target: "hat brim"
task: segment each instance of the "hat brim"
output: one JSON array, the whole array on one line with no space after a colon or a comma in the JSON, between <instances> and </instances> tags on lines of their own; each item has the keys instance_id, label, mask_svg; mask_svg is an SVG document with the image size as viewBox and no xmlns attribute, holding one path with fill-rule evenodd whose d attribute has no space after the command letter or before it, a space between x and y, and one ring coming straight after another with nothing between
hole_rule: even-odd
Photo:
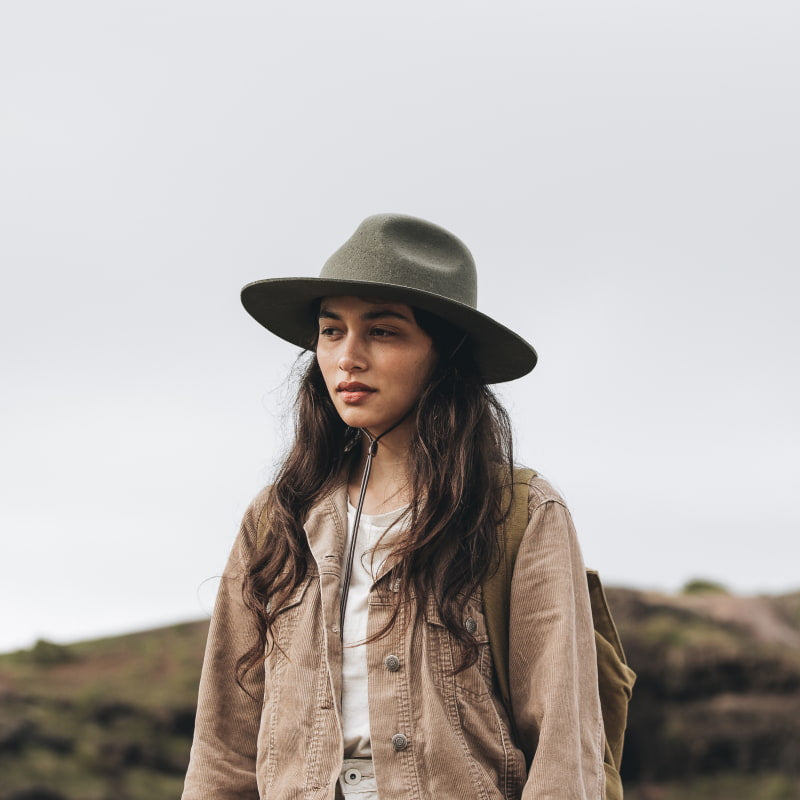
<instances>
[{"instance_id":1,"label":"hat brim","mask_svg":"<svg viewBox=\"0 0 800 800\"><path fill-rule=\"evenodd\" d=\"M313 302L320 297L354 295L405 303L437 315L468 334L481 378L487 384L505 382L521 377L534 369L538 355L533 347L511 330L471 307L424 290L379 282L316 278L277 278L257 281L246 285L241 292L242 303L249 314L263 326L284 340L306 349L313 349L317 323L313 315Z\"/></svg>"}]
</instances>

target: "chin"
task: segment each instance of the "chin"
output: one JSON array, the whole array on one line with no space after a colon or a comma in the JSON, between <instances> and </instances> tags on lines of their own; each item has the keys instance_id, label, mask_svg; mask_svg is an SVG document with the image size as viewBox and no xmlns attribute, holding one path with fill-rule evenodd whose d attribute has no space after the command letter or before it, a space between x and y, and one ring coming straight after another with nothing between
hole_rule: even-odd
<instances>
[{"instance_id":1,"label":"chin","mask_svg":"<svg viewBox=\"0 0 800 800\"><path fill-rule=\"evenodd\" d=\"M366 410L347 406L343 408L337 408L339 415L346 425L355 428L364 428L380 430L383 428L388 428L392 423L386 421L382 415L377 415Z\"/></svg>"},{"instance_id":2,"label":"chin","mask_svg":"<svg viewBox=\"0 0 800 800\"><path fill-rule=\"evenodd\" d=\"M337 407L337 412L346 425L354 428L369 427L376 424L375 416L360 409L346 406L344 407Z\"/></svg>"}]
</instances>

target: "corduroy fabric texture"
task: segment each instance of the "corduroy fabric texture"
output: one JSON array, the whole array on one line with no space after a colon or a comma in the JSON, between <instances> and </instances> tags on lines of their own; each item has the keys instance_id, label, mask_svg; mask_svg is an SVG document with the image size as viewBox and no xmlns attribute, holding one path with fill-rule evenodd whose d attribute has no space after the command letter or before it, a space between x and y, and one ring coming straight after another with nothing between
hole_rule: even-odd
<instances>
[{"instance_id":1,"label":"corduroy fabric texture","mask_svg":"<svg viewBox=\"0 0 800 800\"><path fill-rule=\"evenodd\" d=\"M418 620L413 598L388 636L367 644L370 721L374 768L380 800L462 800L467 797L503 800L602 800L604 794L603 735L597 678L594 635L585 571L571 518L560 496L539 476L530 482L530 520L517 555L511 591L509 637L509 680L516 727L525 743L524 752L513 743L510 722L496 689L480 592L470 599L464 622L482 647L476 664L453 675L458 648L430 601ZM341 644L337 618L346 524L345 482L317 503L304 524L310 548L309 575L279 615L276 634L279 646L272 649L262 670L251 671L244 692L235 683L234 664L254 634L241 594L242 569L248 552L254 545L267 493L262 493L249 508L223 578L214 611L201 681L195 736L182 800L332 799L338 796L343 757L341 725ZM387 619L394 602L388 559L370 595L369 631L377 631ZM400 660L397 670L386 667L388 654Z\"/></svg>"}]
</instances>

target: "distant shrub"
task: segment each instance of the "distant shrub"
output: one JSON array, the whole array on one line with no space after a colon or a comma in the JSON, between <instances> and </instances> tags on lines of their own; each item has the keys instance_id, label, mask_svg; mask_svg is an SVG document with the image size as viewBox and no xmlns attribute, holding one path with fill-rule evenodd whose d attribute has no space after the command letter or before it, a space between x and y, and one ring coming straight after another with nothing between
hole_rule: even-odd
<instances>
[{"instance_id":1,"label":"distant shrub","mask_svg":"<svg viewBox=\"0 0 800 800\"><path fill-rule=\"evenodd\" d=\"M35 787L25 789L17 790L6 796L10 800L69 800L66 796L58 792L45 787Z\"/></svg>"},{"instance_id":2,"label":"distant shrub","mask_svg":"<svg viewBox=\"0 0 800 800\"><path fill-rule=\"evenodd\" d=\"M121 719L130 718L137 716L138 712L137 708L130 703L114 699L105 698L97 699L87 705L89 706L88 710L92 718L98 723L103 726L108 726Z\"/></svg>"},{"instance_id":3,"label":"distant shrub","mask_svg":"<svg viewBox=\"0 0 800 800\"><path fill-rule=\"evenodd\" d=\"M68 647L54 643L44 639L38 639L29 652L29 657L32 662L43 665L50 665L66 663L71 661L75 658Z\"/></svg>"},{"instance_id":4,"label":"distant shrub","mask_svg":"<svg viewBox=\"0 0 800 800\"><path fill-rule=\"evenodd\" d=\"M3 719L0 722L0 754L17 753L21 751L29 741L36 727L32 721L28 719L23 719L9 720Z\"/></svg>"},{"instance_id":5,"label":"distant shrub","mask_svg":"<svg viewBox=\"0 0 800 800\"><path fill-rule=\"evenodd\" d=\"M698 594L730 594L729 590L723 585L717 582L706 579L699 578L690 580L685 583L680 592L685 595Z\"/></svg>"}]
</instances>

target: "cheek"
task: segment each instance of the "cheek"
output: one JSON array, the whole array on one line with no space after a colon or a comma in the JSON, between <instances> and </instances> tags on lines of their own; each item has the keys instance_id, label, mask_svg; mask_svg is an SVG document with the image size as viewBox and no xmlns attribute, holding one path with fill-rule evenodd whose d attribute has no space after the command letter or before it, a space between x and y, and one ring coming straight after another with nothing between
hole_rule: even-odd
<instances>
[{"instance_id":1,"label":"cheek","mask_svg":"<svg viewBox=\"0 0 800 800\"><path fill-rule=\"evenodd\" d=\"M435 352L432 347L419 355L416 367L417 374L422 376L420 383L423 385L427 384L434 372L438 359L436 352Z\"/></svg>"},{"instance_id":2,"label":"cheek","mask_svg":"<svg viewBox=\"0 0 800 800\"><path fill-rule=\"evenodd\" d=\"M419 355L408 364L406 366L405 374L416 376L416 380L408 384L407 390L409 395L413 395L413 401L417 400L430 380L436 364L437 359L434 352L430 351Z\"/></svg>"}]
</instances>

